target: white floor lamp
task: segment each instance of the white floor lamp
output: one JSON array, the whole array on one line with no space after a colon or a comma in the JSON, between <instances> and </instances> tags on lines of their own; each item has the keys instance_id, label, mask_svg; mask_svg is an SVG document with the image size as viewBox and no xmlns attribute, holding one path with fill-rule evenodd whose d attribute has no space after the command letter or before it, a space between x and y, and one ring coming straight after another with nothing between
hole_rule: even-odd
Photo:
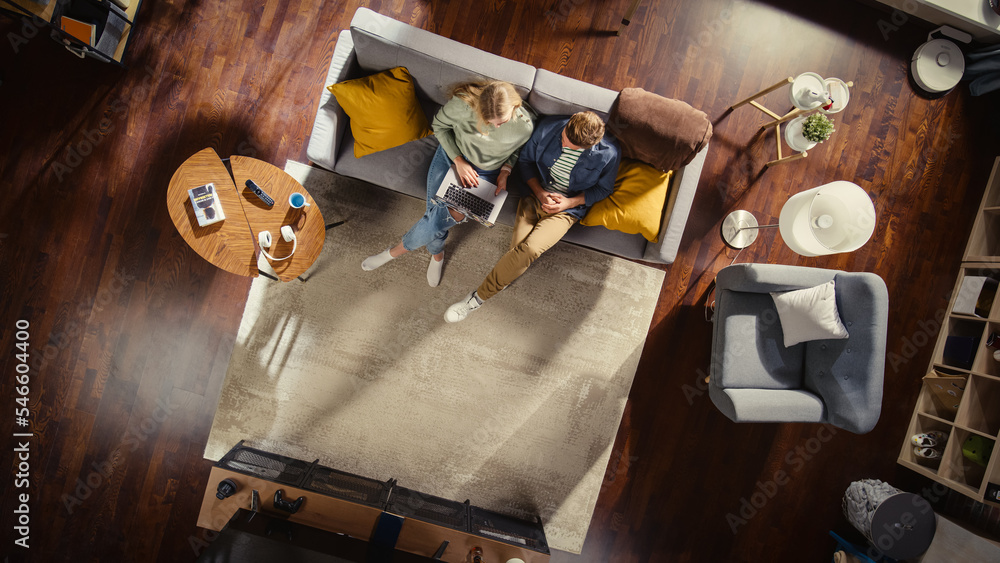
<instances>
[{"instance_id":1,"label":"white floor lamp","mask_svg":"<svg viewBox=\"0 0 1000 563\"><path fill-rule=\"evenodd\" d=\"M760 228L778 227L785 243L795 252L804 256L815 256L854 251L864 245L874 233L876 216L874 206L870 197L859 185L846 181L836 181L793 195L783 206L779 216L779 224L760 225L750 211L740 210L731 212L722 223L721 235L728 246L741 249L755 242Z\"/></svg>"}]
</instances>

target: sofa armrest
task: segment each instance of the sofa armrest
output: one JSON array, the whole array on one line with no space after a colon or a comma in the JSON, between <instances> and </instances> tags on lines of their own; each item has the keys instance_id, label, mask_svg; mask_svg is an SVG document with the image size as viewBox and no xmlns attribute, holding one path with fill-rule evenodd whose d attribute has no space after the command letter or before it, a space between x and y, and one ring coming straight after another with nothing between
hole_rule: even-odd
<instances>
[{"instance_id":1,"label":"sofa armrest","mask_svg":"<svg viewBox=\"0 0 1000 563\"><path fill-rule=\"evenodd\" d=\"M744 263L729 266L720 271L716 279L716 288L718 292L725 289L744 292L761 293L787 291L812 287L831 281L841 271L807 267L772 264L760 264Z\"/></svg>"},{"instance_id":2,"label":"sofa armrest","mask_svg":"<svg viewBox=\"0 0 1000 563\"><path fill-rule=\"evenodd\" d=\"M345 128L348 122L348 118L326 86L344 81L352 74L357 65L354 43L349 30L343 30L339 34L327 76L323 83L317 111L307 150L308 158L314 163L329 170L334 170L338 148L343 138Z\"/></svg>"},{"instance_id":3,"label":"sofa armrest","mask_svg":"<svg viewBox=\"0 0 1000 563\"><path fill-rule=\"evenodd\" d=\"M690 163L675 172L676 176L673 180L673 188L669 197L674 201L671 207L667 202L668 213L664 213L658 238L656 243L648 242L644 253L643 260L650 262L670 264L676 259L698 185L708 149L707 144L694 158Z\"/></svg>"},{"instance_id":4,"label":"sofa armrest","mask_svg":"<svg viewBox=\"0 0 1000 563\"><path fill-rule=\"evenodd\" d=\"M804 388L822 397L827 407L829 423L858 434L867 433L874 428L880 416L883 393L888 322L888 293L884 281L876 274L864 272L843 272L836 276L838 312L849 334L849 338L842 340L819 340L805 343L805 363Z\"/></svg>"},{"instance_id":5,"label":"sofa armrest","mask_svg":"<svg viewBox=\"0 0 1000 563\"><path fill-rule=\"evenodd\" d=\"M710 384L709 389L710 397L718 409L730 419L737 422L823 422L825 416L823 403L818 397L806 391L800 390L756 389L724 389Z\"/></svg>"}]
</instances>

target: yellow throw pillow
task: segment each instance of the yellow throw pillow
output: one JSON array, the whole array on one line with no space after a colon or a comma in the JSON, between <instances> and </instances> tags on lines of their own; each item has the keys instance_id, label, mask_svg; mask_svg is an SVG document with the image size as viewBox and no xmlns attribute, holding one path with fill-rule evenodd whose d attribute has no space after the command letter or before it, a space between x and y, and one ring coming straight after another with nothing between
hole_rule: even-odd
<instances>
[{"instance_id":1,"label":"yellow throw pillow","mask_svg":"<svg viewBox=\"0 0 1000 563\"><path fill-rule=\"evenodd\" d=\"M609 229L632 234L640 234L646 239L652 242L657 242L659 231L673 171L662 172L642 162L630 159L623 159L616 178L615 189L611 195L593 205L581 222L582 225L593 226L602 225Z\"/></svg>"},{"instance_id":2,"label":"yellow throw pillow","mask_svg":"<svg viewBox=\"0 0 1000 563\"><path fill-rule=\"evenodd\" d=\"M372 153L395 147L432 134L425 115L417 100L412 77L404 67L396 67L370 76L342 82L328 86L328 90L333 94L350 119L351 130L355 140L354 155L359 158Z\"/></svg>"}]
</instances>

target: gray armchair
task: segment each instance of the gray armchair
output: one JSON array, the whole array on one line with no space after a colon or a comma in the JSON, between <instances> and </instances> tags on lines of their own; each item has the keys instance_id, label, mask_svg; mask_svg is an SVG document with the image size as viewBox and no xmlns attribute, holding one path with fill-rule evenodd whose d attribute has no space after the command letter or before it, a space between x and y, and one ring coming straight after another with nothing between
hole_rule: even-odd
<instances>
[{"instance_id":1,"label":"gray armchair","mask_svg":"<svg viewBox=\"0 0 1000 563\"><path fill-rule=\"evenodd\" d=\"M709 384L710 397L719 410L735 422L814 422L827 423L863 435L873 429L880 415L884 370L888 307L887 289L882 279L874 274L768 264L740 264L724 268L716 278L716 300ZM814 340L786 348L778 315L769 292L808 288L835 280L837 309L850 338L842 340Z\"/></svg>"}]
</instances>

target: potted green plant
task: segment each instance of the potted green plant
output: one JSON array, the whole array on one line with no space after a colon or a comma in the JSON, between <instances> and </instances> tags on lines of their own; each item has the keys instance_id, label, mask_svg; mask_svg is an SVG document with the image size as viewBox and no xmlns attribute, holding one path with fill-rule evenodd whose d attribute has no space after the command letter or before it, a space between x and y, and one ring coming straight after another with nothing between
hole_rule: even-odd
<instances>
[{"instance_id":1,"label":"potted green plant","mask_svg":"<svg viewBox=\"0 0 1000 563\"><path fill-rule=\"evenodd\" d=\"M823 114L819 113L815 113L808 116L804 121L802 127L803 136L809 141L818 143L827 140L834 131L834 126L832 121Z\"/></svg>"},{"instance_id":2,"label":"potted green plant","mask_svg":"<svg viewBox=\"0 0 1000 563\"><path fill-rule=\"evenodd\" d=\"M807 116L799 116L794 118L787 123L785 131L785 140L792 149L801 152L807 151L820 142L825 141L834 131L833 122L822 113L814 113Z\"/></svg>"}]
</instances>

